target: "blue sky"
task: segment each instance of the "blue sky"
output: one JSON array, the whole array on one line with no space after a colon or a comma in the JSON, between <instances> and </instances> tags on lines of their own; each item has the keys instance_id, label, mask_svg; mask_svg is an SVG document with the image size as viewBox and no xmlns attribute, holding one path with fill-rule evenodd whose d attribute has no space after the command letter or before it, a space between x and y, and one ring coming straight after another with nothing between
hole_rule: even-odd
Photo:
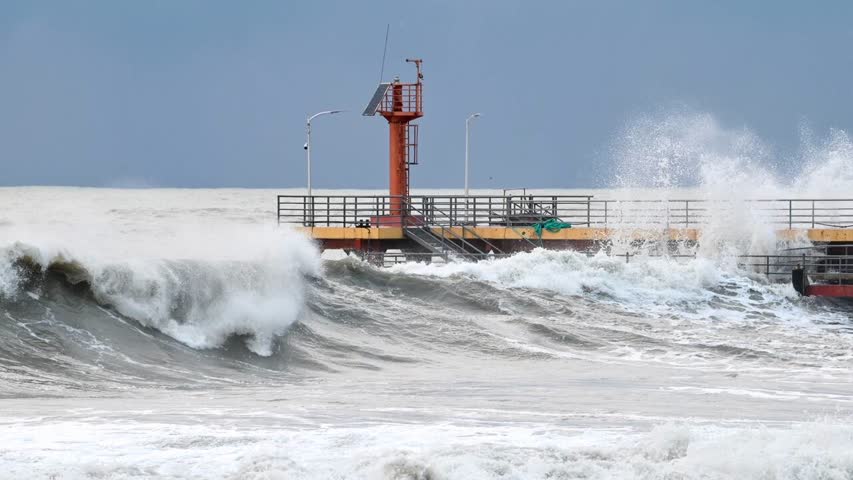
<instances>
[{"instance_id":1,"label":"blue sky","mask_svg":"<svg viewBox=\"0 0 853 480\"><path fill-rule=\"evenodd\" d=\"M612 145L633 117L674 107L709 113L728 128L747 128L770 145L780 158L799 146L798 130L805 122L818 133L833 128L853 130L853 4L846 2L571 2L471 1L371 2L201 1L7 1L0 2L0 185L160 186L165 187L284 187L305 185L304 122L308 114L331 108L347 108L350 113L318 119L314 125L314 187L387 187L387 134L384 120L359 115L378 81L386 23L391 31L385 77L413 78L414 69L402 62L407 55L424 58L426 116L421 121L421 165L414 168L414 187L461 187L465 118L470 112L483 112L472 128L472 186L480 188L605 186L609 178Z\"/></svg>"}]
</instances>

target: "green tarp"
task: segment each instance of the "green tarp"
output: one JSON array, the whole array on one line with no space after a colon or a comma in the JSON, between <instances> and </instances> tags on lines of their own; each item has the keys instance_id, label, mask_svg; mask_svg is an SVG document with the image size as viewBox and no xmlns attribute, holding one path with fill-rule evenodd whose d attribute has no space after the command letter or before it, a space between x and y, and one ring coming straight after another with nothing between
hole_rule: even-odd
<instances>
[{"instance_id":1,"label":"green tarp","mask_svg":"<svg viewBox=\"0 0 853 480\"><path fill-rule=\"evenodd\" d=\"M569 223L563 222L557 219L548 219L548 220L534 224L533 227L536 233L537 237L541 238L543 229L550 232L555 233L565 228L571 228L572 225Z\"/></svg>"}]
</instances>

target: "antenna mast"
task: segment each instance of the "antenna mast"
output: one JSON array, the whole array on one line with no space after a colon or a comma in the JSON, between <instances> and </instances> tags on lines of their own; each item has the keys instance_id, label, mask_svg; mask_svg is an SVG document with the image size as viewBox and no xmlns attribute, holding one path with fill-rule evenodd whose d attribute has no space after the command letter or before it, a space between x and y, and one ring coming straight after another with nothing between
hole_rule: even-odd
<instances>
[{"instance_id":1,"label":"antenna mast","mask_svg":"<svg viewBox=\"0 0 853 480\"><path fill-rule=\"evenodd\" d=\"M384 66L386 58L388 43L390 28L390 23L386 25L386 32L382 60L380 72L379 82L381 83L384 75Z\"/></svg>"}]
</instances>

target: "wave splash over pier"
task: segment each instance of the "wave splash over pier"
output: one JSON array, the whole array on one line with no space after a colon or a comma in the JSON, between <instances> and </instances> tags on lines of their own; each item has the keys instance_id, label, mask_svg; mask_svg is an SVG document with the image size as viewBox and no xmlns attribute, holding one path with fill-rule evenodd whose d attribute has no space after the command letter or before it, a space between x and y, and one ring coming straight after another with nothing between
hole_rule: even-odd
<instances>
[{"instance_id":1,"label":"wave splash over pier","mask_svg":"<svg viewBox=\"0 0 853 480\"><path fill-rule=\"evenodd\" d=\"M793 207L796 214L808 214L809 200L844 200L853 192L853 142L847 132L833 128L825 137L819 137L806 126L801 127L798 150L794 154L777 152L747 128L726 128L712 115L681 108L637 117L625 127L610 149L616 168L607 162L607 171L602 173L603 183L616 187L610 198L621 200L653 200L694 199L703 202L701 224L703 241L698 250L702 255L772 253L777 249L776 230L786 224L785 212L771 212L776 206L761 201L777 199L799 199ZM628 215L625 221L631 225L663 229L667 226L666 204L646 209L645 213ZM829 207L825 213L832 215L834 209L851 208L851 203L837 201L823 204ZM853 225L851 220L845 217L833 225ZM805 246L808 242L795 242L790 246ZM822 227L819 220L812 228Z\"/></svg>"},{"instance_id":2,"label":"wave splash over pier","mask_svg":"<svg viewBox=\"0 0 853 480\"><path fill-rule=\"evenodd\" d=\"M382 269L351 257L322 255L308 240L286 227L271 227L273 190L106 190L59 188L0 188L0 399L0 470L13 477L78 478L376 478L380 479L513 478L716 478L839 479L853 477L853 305L799 297L788 283L775 283L737 266L734 255L775 250L774 229L764 224L711 216L708 233L690 258L647 255L652 246L623 243L631 258L542 249L479 263L404 264ZM619 167L614 188L594 192L607 198L678 198L685 192L710 200L842 194L853 191L853 150L845 132L833 132L826 141L804 141L801 174L789 177L768 167L772 152L749 132L723 130L711 116L679 115L637 120L614 148Z\"/></svg>"}]
</instances>

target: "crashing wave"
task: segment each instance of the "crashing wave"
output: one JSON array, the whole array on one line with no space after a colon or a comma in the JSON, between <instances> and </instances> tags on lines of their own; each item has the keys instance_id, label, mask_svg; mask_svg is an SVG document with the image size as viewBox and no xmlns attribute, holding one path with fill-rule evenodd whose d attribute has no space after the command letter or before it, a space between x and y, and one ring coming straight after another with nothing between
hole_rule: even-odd
<instances>
[{"instance_id":1,"label":"crashing wave","mask_svg":"<svg viewBox=\"0 0 853 480\"><path fill-rule=\"evenodd\" d=\"M194 348L213 348L221 346L232 336L246 336L247 347L259 355L267 356L272 354L276 337L281 336L301 315L305 307L306 277L319 275L320 264L314 247L302 239L278 237L279 247L265 252L256 259L226 260L209 259L133 258L103 261L86 255L78 256L62 249L52 250L18 242L0 250L0 296L11 300L26 291L37 291L46 276L52 275L71 285L84 288L94 301L146 327L154 328Z\"/></svg>"}]
</instances>

